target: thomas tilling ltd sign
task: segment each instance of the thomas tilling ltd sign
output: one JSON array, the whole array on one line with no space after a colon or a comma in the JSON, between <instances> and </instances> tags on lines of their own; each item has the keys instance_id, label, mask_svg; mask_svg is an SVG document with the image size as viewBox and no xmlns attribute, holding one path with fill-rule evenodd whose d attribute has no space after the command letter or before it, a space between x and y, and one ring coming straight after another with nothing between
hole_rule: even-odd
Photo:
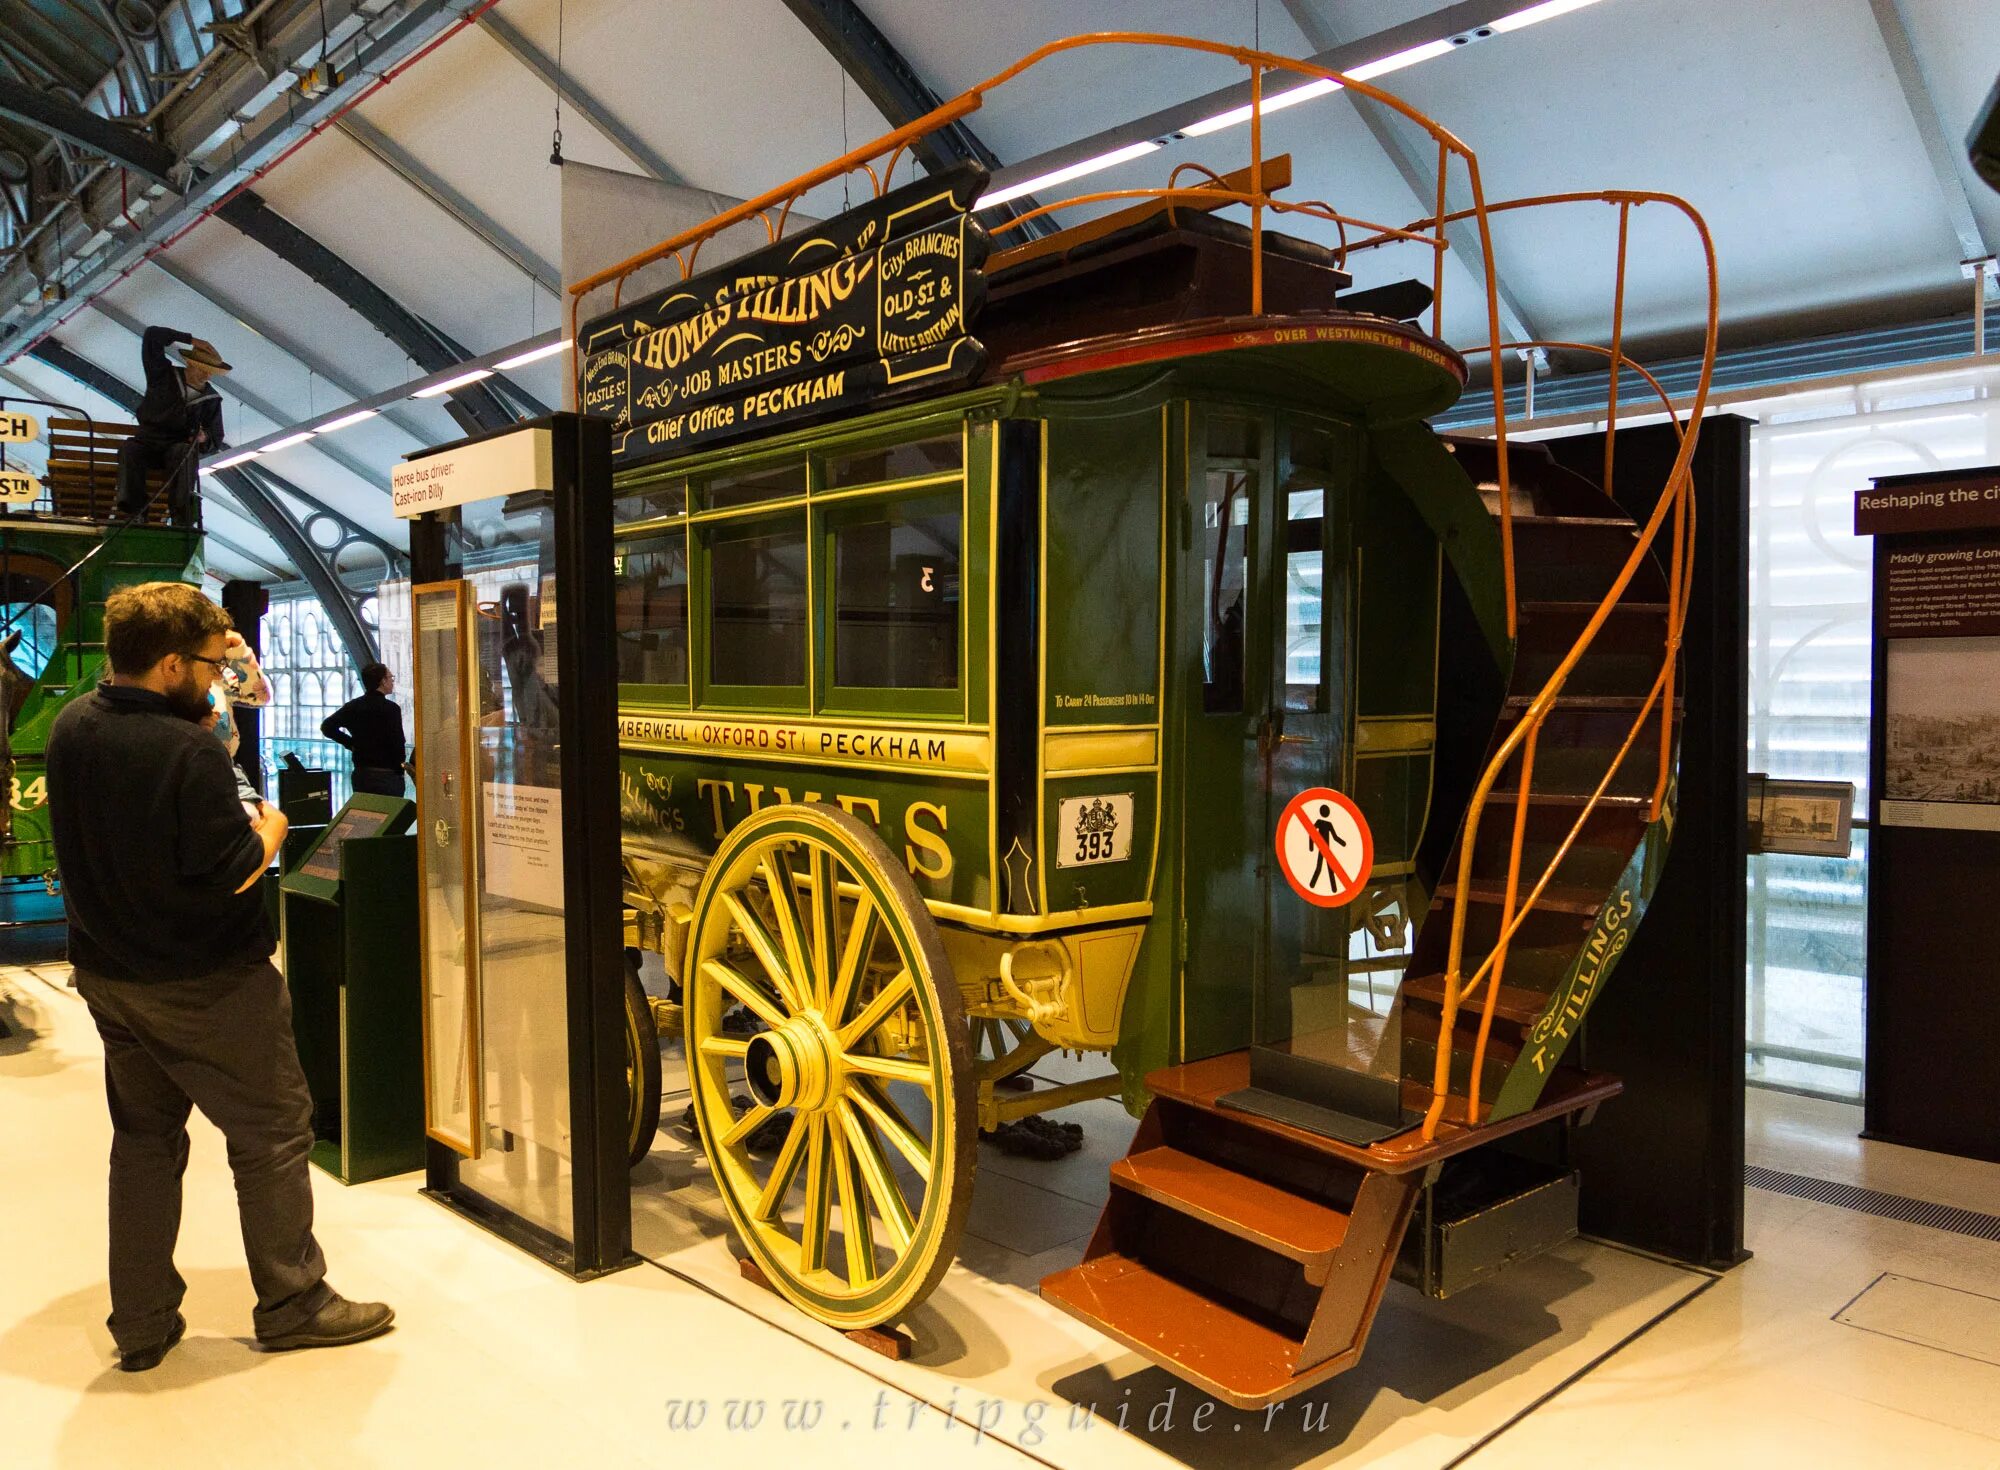
<instances>
[{"instance_id":1,"label":"thomas tilling ltd sign","mask_svg":"<svg viewBox=\"0 0 2000 1470\"><path fill-rule=\"evenodd\" d=\"M988 177L978 165L965 165L916 181L814 227L691 278L584 326L579 404L584 412L614 419L613 463L636 463L845 411L909 390L951 387L979 373L985 352L968 330L983 298L988 237L966 214Z\"/></svg>"}]
</instances>

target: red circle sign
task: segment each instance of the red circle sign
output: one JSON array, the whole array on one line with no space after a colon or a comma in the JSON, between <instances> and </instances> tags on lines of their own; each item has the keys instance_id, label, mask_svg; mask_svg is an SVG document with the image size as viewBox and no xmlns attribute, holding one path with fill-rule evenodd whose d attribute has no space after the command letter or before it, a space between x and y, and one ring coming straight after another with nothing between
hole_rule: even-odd
<instances>
[{"instance_id":1,"label":"red circle sign","mask_svg":"<svg viewBox=\"0 0 2000 1470\"><path fill-rule=\"evenodd\" d=\"M1359 807L1347 796L1330 788L1309 788L1288 802L1278 821L1275 846L1281 869L1291 887L1302 899L1317 906L1331 908L1346 905L1359 896L1371 872L1374 855L1372 833Z\"/></svg>"}]
</instances>

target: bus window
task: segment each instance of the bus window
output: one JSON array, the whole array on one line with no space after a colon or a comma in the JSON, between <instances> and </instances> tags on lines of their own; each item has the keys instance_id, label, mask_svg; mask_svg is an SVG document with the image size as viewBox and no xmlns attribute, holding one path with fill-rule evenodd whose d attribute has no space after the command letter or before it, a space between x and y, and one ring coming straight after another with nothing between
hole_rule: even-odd
<instances>
[{"instance_id":1,"label":"bus window","mask_svg":"<svg viewBox=\"0 0 2000 1470\"><path fill-rule=\"evenodd\" d=\"M1215 469L1208 471L1201 533L1205 546L1203 594L1203 709L1208 712L1241 711L1244 707L1244 644L1248 605L1246 540L1254 476L1249 469Z\"/></svg>"},{"instance_id":2,"label":"bus window","mask_svg":"<svg viewBox=\"0 0 2000 1470\"><path fill-rule=\"evenodd\" d=\"M806 467L803 460L717 475L704 482L701 495L703 505L710 509L735 508L759 502L801 496L806 493Z\"/></svg>"},{"instance_id":3,"label":"bus window","mask_svg":"<svg viewBox=\"0 0 2000 1470\"><path fill-rule=\"evenodd\" d=\"M687 509L687 483L683 478L646 484L623 491L613 503L614 524L624 525L636 522L657 520L681 514Z\"/></svg>"},{"instance_id":4,"label":"bus window","mask_svg":"<svg viewBox=\"0 0 2000 1470\"><path fill-rule=\"evenodd\" d=\"M723 686L769 688L801 687L805 684L807 587L805 514L801 513L715 527L707 536L709 583L709 682Z\"/></svg>"},{"instance_id":5,"label":"bus window","mask_svg":"<svg viewBox=\"0 0 2000 1470\"><path fill-rule=\"evenodd\" d=\"M953 472L962 469L963 451L961 434L955 427L951 432L931 438L871 449L829 458L824 465L825 487L833 489Z\"/></svg>"},{"instance_id":6,"label":"bus window","mask_svg":"<svg viewBox=\"0 0 2000 1470\"><path fill-rule=\"evenodd\" d=\"M1291 470L1284 487L1285 539L1283 681L1285 710L1319 712L1328 708L1323 652L1323 626L1327 504L1333 451L1332 437L1324 432L1300 428L1292 433Z\"/></svg>"},{"instance_id":7,"label":"bus window","mask_svg":"<svg viewBox=\"0 0 2000 1470\"><path fill-rule=\"evenodd\" d=\"M957 689L959 679L961 502L958 492L885 500L843 509L833 520L834 682L837 687L869 689Z\"/></svg>"},{"instance_id":8,"label":"bus window","mask_svg":"<svg viewBox=\"0 0 2000 1470\"><path fill-rule=\"evenodd\" d=\"M620 683L656 685L685 685L688 681L687 605L688 585L685 531L677 531L619 542L614 562L618 675Z\"/></svg>"}]
</instances>

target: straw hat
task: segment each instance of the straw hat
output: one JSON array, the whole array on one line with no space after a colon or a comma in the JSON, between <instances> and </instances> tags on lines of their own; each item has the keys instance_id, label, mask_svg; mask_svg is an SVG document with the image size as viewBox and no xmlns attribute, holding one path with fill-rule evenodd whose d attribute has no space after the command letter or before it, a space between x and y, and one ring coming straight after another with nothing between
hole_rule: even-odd
<instances>
[{"instance_id":1,"label":"straw hat","mask_svg":"<svg viewBox=\"0 0 2000 1470\"><path fill-rule=\"evenodd\" d=\"M204 344L182 344L178 350L183 367L201 367L213 374L221 374L231 371L231 365L221 358L210 345Z\"/></svg>"}]
</instances>

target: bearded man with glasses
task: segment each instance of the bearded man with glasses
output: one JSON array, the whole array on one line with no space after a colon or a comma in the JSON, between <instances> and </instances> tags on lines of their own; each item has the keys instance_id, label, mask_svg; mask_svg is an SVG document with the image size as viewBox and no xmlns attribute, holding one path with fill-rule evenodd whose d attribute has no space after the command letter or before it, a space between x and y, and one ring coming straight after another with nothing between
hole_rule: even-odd
<instances>
[{"instance_id":1,"label":"bearded man with glasses","mask_svg":"<svg viewBox=\"0 0 2000 1470\"><path fill-rule=\"evenodd\" d=\"M46 743L49 805L68 921L74 980L104 1040L106 1090L112 1122L109 1228L110 1328L125 1371L154 1368L182 1336L184 1283L174 1266L191 1108L198 1106L223 1134L236 1187L245 1252L257 1298L255 1335L266 1350L340 1345L386 1331L394 1315L384 1304L348 1302L326 1285L323 1254L314 1236L309 1154L313 1141L311 1097L296 1053L286 981L270 960L276 938L257 883L283 843L287 820L266 803L247 815L223 744L208 732L211 687L228 661L230 624L226 612L189 584L158 582L118 590L105 605L104 634L110 676L95 692L65 707Z\"/></svg>"}]
</instances>

